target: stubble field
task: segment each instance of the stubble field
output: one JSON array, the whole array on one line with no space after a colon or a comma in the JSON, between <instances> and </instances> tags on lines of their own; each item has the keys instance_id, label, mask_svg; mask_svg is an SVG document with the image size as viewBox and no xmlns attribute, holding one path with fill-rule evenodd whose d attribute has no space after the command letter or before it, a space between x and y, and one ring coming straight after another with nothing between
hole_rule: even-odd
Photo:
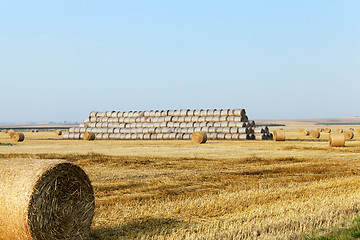
<instances>
[{"instance_id":1,"label":"stubble field","mask_svg":"<svg viewBox=\"0 0 360 240\"><path fill-rule=\"evenodd\" d=\"M328 134L322 133L320 139L314 140L299 134L297 128L317 129L312 123L289 123L285 126L287 142L263 141L209 141L205 144L197 145L187 141L91 141L63 140L51 132L25 133L27 139L22 143L16 143L12 146L0 145L0 159L21 158L66 159L82 167L91 179L96 194L96 209L91 239L263 239L299 239L309 236L320 236L325 235L334 228L339 228L351 224L352 219L359 215L360 207L360 136L356 133L354 140L347 141L345 148L330 148L327 140ZM9 136L0 132L0 143L11 143ZM347 130L350 126L342 126ZM269 131L278 129L274 127Z\"/></svg>"}]
</instances>

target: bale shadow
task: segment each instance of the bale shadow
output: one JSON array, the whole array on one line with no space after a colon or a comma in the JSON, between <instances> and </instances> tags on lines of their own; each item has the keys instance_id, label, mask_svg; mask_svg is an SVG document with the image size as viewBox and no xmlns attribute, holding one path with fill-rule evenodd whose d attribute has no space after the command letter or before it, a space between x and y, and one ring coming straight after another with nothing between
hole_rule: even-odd
<instances>
[{"instance_id":1,"label":"bale shadow","mask_svg":"<svg viewBox=\"0 0 360 240\"><path fill-rule=\"evenodd\" d=\"M108 226L93 228L91 236L89 240L97 240L120 239L135 239L143 237L153 237L159 235L166 235L171 233L175 229L185 229L195 225L196 223L181 221L173 219L167 218L150 218L146 219L137 220L130 222L126 222L122 224L113 226Z\"/></svg>"}]
</instances>

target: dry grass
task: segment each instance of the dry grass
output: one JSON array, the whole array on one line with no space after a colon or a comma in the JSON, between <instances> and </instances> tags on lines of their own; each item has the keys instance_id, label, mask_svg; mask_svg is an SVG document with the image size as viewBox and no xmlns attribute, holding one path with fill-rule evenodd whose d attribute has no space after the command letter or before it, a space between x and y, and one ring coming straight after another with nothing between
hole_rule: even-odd
<instances>
[{"instance_id":1,"label":"dry grass","mask_svg":"<svg viewBox=\"0 0 360 240\"><path fill-rule=\"evenodd\" d=\"M347 141L345 148L329 148L327 133L321 134L320 139L311 139L297 132L298 126L285 127L286 142L260 141L210 141L200 146L187 141L69 141L41 133L26 136L26 141L10 146L0 146L2 159L21 157L49 159L53 158L69 160L81 166L87 173L93 182L96 198L96 207L92 239L259 239L298 239L313 232L318 236L325 234L331 227L349 223L360 211L360 148L359 135L355 134L354 140ZM6 143L6 138L0 132L0 142ZM316 129L316 127L305 125L305 129Z\"/></svg>"}]
</instances>

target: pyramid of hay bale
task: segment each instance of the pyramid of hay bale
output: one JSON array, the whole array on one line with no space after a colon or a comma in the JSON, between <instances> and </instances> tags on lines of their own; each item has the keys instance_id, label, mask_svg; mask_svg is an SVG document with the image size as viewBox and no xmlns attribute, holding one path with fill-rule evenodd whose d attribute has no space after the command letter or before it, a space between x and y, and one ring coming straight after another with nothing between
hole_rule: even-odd
<instances>
[{"instance_id":1,"label":"pyramid of hay bale","mask_svg":"<svg viewBox=\"0 0 360 240\"><path fill-rule=\"evenodd\" d=\"M254 121L249 121L245 109L215 109L201 110L180 109L178 110L160 110L115 112L117 111L97 112L91 112L84 122L77 127L70 128L68 132L63 134L63 139L83 139L85 132L94 133L96 140L173 140L190 140L193 133L198 132L206 133L208 140L263 140L272 139L272 135L267 127L257 127Z\"/></svg>"}]
</instances>

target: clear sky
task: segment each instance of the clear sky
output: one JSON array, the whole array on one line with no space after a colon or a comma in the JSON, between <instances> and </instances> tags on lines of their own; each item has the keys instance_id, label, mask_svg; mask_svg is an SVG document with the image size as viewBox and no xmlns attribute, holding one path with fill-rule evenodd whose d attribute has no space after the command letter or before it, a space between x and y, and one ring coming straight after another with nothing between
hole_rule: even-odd
<instances>
[{"instance_id":1,"label":"clear sky","mask_svg":"<svg viewBox=\"0 0 360 240\"><path fill-rule=\"evenodd\" d=\"M128 110L222 108L245 108L250 119L282 119L339 117L360 115L360 0L333 0L263 1L254 0L240 1L183 1L105 1L77 0L29 1L5 0L0 2L0 122L67 121L82 121L93 110L103 111L110 110L123 111Z\"/></svg>"}]
</instances>

